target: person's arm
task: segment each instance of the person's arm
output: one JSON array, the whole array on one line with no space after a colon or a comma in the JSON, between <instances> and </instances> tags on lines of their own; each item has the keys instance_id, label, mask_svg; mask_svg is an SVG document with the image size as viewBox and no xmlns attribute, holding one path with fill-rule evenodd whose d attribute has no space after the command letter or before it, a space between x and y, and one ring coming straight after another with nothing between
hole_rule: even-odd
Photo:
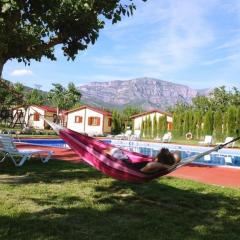
<instances>
[{"instance_id":1,"label":"person's arm","mask_svg":"<svg viewBox=\"0 0 240 240\"><path fill-rule=\"evenodd\" d=\"M113 149L109 147L104 150L102 151L106 154L111 155L111 149Z\"/></svg>"},{"instance_id":2,"label":"person's arm","mask_svg":"<svg viewBox=\"0 0 240 240\"><path fill-rule=\"evenodd\" d=\"M149 163L144 167L140 170L141 172L148 173L154 172L159 170L162 169L168 168L170 166L157 162L151 162Z\"/></svg>"}]
</instances>

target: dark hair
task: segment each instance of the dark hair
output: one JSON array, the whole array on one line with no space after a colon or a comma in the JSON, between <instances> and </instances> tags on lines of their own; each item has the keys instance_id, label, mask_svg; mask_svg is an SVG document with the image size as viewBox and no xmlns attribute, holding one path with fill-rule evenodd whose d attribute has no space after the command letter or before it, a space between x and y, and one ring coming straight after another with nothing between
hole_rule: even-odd
<instances>
[{"instance_id":1,"label":"dark hair","mask_svg":"<svg viewBox=\"0 0 240 240\"><path fill-rule=\"evenodd\" d=\"M170 149L164 148L163 147L157 155L156 158L157 158L157 162L159 162L163 164L169 165L173 165L175 163L175 159L173 155L169 150Z\"/></svg>"}]
</instances>

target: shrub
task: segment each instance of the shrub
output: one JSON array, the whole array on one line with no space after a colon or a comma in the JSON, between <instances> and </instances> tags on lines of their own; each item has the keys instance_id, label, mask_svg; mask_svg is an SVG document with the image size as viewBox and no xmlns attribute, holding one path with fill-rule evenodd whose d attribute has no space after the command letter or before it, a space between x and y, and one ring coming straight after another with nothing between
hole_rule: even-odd
<instances>
[{"instance_id":1,"label":"shrub","mask_svg":"<svg viewBox=\"0 0 240 240\"><path fill-rule=\"evenodd\" d=\"M236 122L236 116L237 114L236 107L232 106L231 105L228 109L227 114L228 118L227 116L227 135L230 136L235 136L236 134L237 127Z\"/></svg>"},{"instance_id":2,"label":"shrub","mask_svg":"<svg viewBox=\"0 0 240 240\"><path fill-rule=\"evenodd\" d=\"M215 138L219 141L222 141L223 139L223 121L222 112L220 111L218 111L214 113L214 134Z\"/></svg>"},{"instance_id":3,"label":"shrub","mask_svg":"<svg viewBox=\"0 0 240 240\"><path fill-rule=\"evenodd\" d=\"M204 134L207 135L212 135L213 133L213 112L210 110L208 110L205 115L204 118Z\"/></svg>"},{"instance_id":4,"label":"shrub","mask_svg":"<svg viewBox=\"0 0 240 240\"><path fill-rule=\"evenodd\" d=\"M157 133L158 128L158 124L156 115L155 113L153 120L152 136L154 138L156 138L158 135L158 131Z\"/></svg>"}]
</instances>

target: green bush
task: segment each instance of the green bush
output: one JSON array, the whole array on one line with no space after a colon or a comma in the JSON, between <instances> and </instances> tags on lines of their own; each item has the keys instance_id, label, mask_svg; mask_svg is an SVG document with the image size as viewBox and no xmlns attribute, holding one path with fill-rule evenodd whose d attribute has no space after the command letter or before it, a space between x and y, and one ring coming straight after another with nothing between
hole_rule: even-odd
<instances>
[{"instance_id":1,"label":"green bush","mask_svg":"<svg viewBox=\"0 0 240 240\"><path fill-rule=\"evenodd\" d=\"M220 111L216 111L214 114L214 135L216 140L221 141L223 140L223 121L222 112Z\"/></svg>"},{"instance_id":2,"label":"green bush","mask_svg":"<svg viewBox=\"0 0 240 240\"><path fill-rule=\"evenodd\" d=\"M153 126L152 130L153 134L152 132L152 137L155 139L158 135L158 131L157 133L158 127L158 123L157 118L155 113L153 120Z\"/></svg>"},{"instance_id":3,"label":"green bush","mask_svg":"<svg viewBox=\"0 0 240 240\"><path fill-rule=\"evenodd\" d=\"M194 137L194 138L199 139L201 138L202 130L202 113L200 111L196 111L194 112L193 113L193 128L192 133Z\"/></svg>"},{"instance_id":4,"label":"green bush","mask_svg":"<svg viewBox=\"0 0 240 240\"><path fill-rule=\"evenodd\" d=\"M237 111L236 107L232 106L231 105L228 109L227 114L228 118L227 116L227 135L230 136L236 136L237 125L236 124L237 118L236 120L237 115Z\"/></svg>"},{"instance_id":5,"label":"green bush","mask_svg":"<svg viewBox=\"0 0 240 240\"><path fill-rule=\"evenodd\" d=\"M208 110L205 115L204 118L204 134L207 135L212 135L213 133L213 114L212 110Z\"/></svg>"}]
</instances>

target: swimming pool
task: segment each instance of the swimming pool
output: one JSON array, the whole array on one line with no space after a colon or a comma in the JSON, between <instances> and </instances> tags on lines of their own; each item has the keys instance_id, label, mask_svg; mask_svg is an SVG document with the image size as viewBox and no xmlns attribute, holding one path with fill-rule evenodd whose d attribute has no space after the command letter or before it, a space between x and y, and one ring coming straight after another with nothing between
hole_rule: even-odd
<instances>
[{"instance_id":1,"label":"swimming pool","mask_svg":"<svg viewBox=\"0 0 240 240\"><path fill-rule=\"evenodd\" d=\"M103 140L106 142L110 143L119 147L125 148L129 150L141 153L147 155L151 156L155 156L159 150L163 147L169 148L171 151L178 150L181 152L182 158L186 158L207 150L211 148L207 147L197 146L182 145L162 143L152 143L140 141L113 140ZM240 169L240 149L223 148L219 152L215 152L200 159L195 162L201 164L217 166L236 167ZM61 139L23 139L19 141L21 142L43 146L47 146L63 148L68 148L68 145Z\"/></svg>"},{"instance_id":2,"label":"swimming pool","mask_svg":"<svg viewBox=\"0 0 240 240\"><path fill-rule=\"evenodd\" d=\"M68 148L68 145L63 141L65 140L59 139L17 139L16 142L27 143L33 145L47 146L63 148Z\"/></svg>"},{"instance_id":3,"label":"swimming pool","mask_svg":"<svg viewBox=\"0 0 240 240\"><path fill-rule=\"evenodd\" d=\"M147 155L151 156L155 156L162 147L168 148L172 151L177 150L181 152L182 159L192 156L210 149L210 147L194 146L185 145L181 145L162 143L154 143L133 141L115 140L110 140L111 144L128 149L128 150L138 152ZM233 167L240 168L240 150L238 149L224 148L217 152L207 155L200 159L194 162L197 163L207 165L218 166Z\"/></svg>"}]
</instances>

